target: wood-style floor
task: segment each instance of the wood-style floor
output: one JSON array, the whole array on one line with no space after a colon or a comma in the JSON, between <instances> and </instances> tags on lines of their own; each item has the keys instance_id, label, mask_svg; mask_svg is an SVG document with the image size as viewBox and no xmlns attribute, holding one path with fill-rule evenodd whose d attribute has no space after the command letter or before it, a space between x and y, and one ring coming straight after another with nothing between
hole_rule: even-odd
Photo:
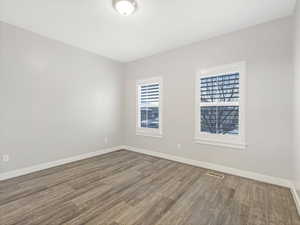
<instances>
[{"instance_id":1,"label":"wood-style floor","mask_svg":"<svg viewBox=\"0 0 300 225\"><path fill-rule=\"evenodd\" d=\"M75 225L83 224L94 225L210 225L299 225L300 221L291 195L288 189L226 174L223 180L207 175L208 170L132 152L122 150L116 152L64 165L5 181L0 182L0 225L7 225L17 224L22 225L60 224Z\"/></svg>"}]
</instances>

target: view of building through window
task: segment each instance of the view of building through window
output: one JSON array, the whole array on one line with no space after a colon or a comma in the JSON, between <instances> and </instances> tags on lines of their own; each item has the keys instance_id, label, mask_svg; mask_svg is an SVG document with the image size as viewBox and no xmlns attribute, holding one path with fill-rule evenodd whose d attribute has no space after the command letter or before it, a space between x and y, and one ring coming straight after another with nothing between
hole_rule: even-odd
<instances>
[{"instance_id":1,"label":"view of building through window","mask_svg":"<svg viewBox=\"0 0 300 225\"><path fill-rule=\"evenodd\" d=\"M149 85L142 85L140 89L140 126L143 128L159 128L159 88L160 88L159 84L151 84Z\"/></svg>"},{"instance_id":2,"label":"view of building through window","mask_svg":"<svg viewBox=\"0 0 300 225\"><path fill-rule=\"evenodd\" d=\"M146 128L159 128L159 108L157 107L142 107L141 110L141 127Z\"/></svg>"}]
</instances>

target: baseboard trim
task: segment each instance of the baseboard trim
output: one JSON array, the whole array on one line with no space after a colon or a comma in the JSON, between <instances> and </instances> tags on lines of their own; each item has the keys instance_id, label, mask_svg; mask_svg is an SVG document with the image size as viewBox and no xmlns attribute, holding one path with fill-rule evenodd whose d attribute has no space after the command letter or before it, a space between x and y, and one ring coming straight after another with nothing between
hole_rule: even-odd
<instances>
[{"instance_id":1,"label":"baseboard trim","mask_svg":"<svg viewBox=\"0 0 300 225\"><path fill-rule=\"evenodd\" d=\"M295 202L296 206L299 216L300 216L300 196L298 194L294 185L292 185L291 190L292 195Z\"/></svg>"},{"instance_id":2,"label":"baseboard trim","mask_svg":"<svg viewBox=\"0 0 300 225\"><path fill-rule=\"evenodd\" d=\"M195 166L204 168L218 171L238 176L255 180L280 186L291 188L291 181L286 179L275 177L270 176L252 172L238 169L219 165L202 161L194 160L181 157L163 153L148 150L135 147L131 146L122 146L122 148L127 150L145 154L170 160Z\"/></svg>"},{"instance_id":3,"label":"baseboard trim","mask_svg":"<svg viewBox=\"0 0 300 225\"><path fill-rule=\"evenodd\" d=\"M61 165L80 160L108 153L122 149L122 146L117 146L115 147L103 149L93 152L78 155L55 161L48 162L28 167L4 173L0 173L0 181L5 180L24 175L42 170Z\"/></svg>"}]
</instances>

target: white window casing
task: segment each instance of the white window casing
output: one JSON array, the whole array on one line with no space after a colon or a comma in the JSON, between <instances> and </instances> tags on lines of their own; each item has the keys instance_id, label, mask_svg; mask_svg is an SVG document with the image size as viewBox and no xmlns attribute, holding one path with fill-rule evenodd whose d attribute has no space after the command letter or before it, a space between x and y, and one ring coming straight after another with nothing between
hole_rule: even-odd
<instances>
[{"instance_id":1,"label":"white window casing","mask_svg":"<svg viewBox=\"0 0 300 225\"><path fill-rule=\"evenodd\" d=\"M233 64L220 66L198 71L196 75L195 88L195 142L197 143L214 145L242 149L246 148L245 135L245 99L246 87L245 83L246 75L246 62L239 62Z\"/></svg>"}]
</instances>

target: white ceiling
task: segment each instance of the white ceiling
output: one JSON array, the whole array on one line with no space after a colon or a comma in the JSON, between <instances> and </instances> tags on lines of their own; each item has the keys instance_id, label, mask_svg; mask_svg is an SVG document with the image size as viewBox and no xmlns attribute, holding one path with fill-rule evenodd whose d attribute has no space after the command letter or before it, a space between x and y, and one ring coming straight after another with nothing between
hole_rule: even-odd
<instances>
[{"instance_id":1,"label":"white ceiling","mask_svg":"<svg viewBox=\"0 0 300 225\"><path fill-rule=\"evenodd\" d=\"M0 20L32 31L40 34L96 53L119 61L126 62L134 60L204 39L282 17L292 14L296 0L138 0L139 8L135 15L124 17L118 14L113 10L111 0L0 0Z\"/></svg>"}]
</instances>

